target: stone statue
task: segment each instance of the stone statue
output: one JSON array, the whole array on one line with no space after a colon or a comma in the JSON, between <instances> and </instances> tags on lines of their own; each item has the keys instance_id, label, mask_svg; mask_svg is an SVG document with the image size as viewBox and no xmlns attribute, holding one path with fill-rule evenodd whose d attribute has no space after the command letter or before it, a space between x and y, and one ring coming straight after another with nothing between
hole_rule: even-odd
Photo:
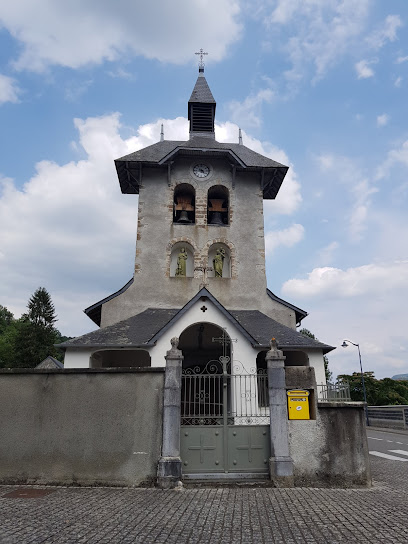
<instances>
[{"instance_id":1,"label":"stone statue","mask_svg":"<svg viewBox=\"0 0 408 544\"><path fill-rule=\"evenodd\" d=\"M225 255L225 251L223 248L219 248L218 250L217 248L216 254L213 260L213 266L215 273L215 277L217 277L222 278L223 270L223 266Z\"/></svg>"},{"instance_id":2,"label":"stone statue","mask_svg":"<svg viewBox=\"0 0 408 544\"><path fill-rule=\"evenodd\" d=\"M177 260L177 266L175 276L182 277L186 277L186 264L188 256L185 247L182 247L179 253Z\"/></svg>"}]
</instances>

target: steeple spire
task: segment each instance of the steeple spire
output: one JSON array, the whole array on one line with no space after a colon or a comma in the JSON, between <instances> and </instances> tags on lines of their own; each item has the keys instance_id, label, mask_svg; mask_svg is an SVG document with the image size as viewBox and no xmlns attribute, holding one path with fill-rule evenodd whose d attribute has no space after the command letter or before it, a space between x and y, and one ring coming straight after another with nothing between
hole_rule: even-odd
<instances>
[{"instance_id":1,"label":"steeple spire","mask_svg":"<svg viewBox=\"0 0 408 544\"><path fill-rule=\"evenodd\" d=\"M215 138L214 130L214 126L216 103L204 75L204 67L203 56L206 54L201 47L200 52L194 54L200 55L199 74L188 104L188 118L190 122L190 138L197 136L205 136Z\"/></svg>"}]
</instances>

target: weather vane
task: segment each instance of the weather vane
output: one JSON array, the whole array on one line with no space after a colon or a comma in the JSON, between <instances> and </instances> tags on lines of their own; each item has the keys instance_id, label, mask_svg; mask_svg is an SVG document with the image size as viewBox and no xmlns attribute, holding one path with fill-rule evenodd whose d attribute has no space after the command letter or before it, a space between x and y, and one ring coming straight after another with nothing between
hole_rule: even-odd
<instances>
[{"instance_id":1,"label":"weather vane","mask_svg":"<svg viewBox=\"0 0 408 544\"><path fill-rule=\"evenodd\" d=\"M199 67L200 69L204 69L204 66L203 57L209 53L205 52L204 52L202 48L200 48L200 51L195 53L196 55L200 55L200 60Z\"/></svg>"}]
</instances>

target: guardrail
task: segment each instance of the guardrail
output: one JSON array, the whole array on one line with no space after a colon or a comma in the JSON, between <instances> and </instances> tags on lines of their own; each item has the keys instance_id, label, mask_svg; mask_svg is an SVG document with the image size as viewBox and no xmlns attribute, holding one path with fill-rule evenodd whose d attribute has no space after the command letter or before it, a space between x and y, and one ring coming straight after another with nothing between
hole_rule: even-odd
<instances>
[{"instance_id":1,"label":"guardrail","mask_svg":"<svg viewBox=\"0 0 408 544\"><path fill-rule=\"evenodd\" d=\"M348 384L334 384L328 383L325 385L317 385L318 399L319 402L351 402L350 388Z\"/></svg>"},{"instance_id":2,"label":"guardrail","mask_svg":"<svg viewBox=\"0 0 408 544\"><path fill-rule=\"evenodd\" d=\"M369 422L370 426L374 426L408 430L408 405L392 405L388 406L369 406L367 407Z\"/></svg>"}]
</instances>

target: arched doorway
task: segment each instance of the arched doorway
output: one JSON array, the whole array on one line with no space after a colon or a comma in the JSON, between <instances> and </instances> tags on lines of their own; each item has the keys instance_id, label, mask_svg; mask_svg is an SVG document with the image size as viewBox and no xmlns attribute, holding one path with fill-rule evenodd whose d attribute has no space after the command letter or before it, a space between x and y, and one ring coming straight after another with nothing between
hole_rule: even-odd
<instances>
[{"instance_id":1,"label":"arched doorway","mask_svg":"<svg viewBox=\"0 0 408 544\"><path fill-rule=\"evenodd\" d=\"M228 334L220 327L214 324L202 322L191 325L183 331L179 339L179 347L182 351L184 356L183 367L185 371L188 369L196 374L214 374L223 372L221 357L228 357L228 366L227 371L230 372L231 348L231 340Z\"/></svg>"},{"instance_id":2,"label":"arched doorway","mask_svg":"<svg viewBox=\"0 0 408 544\"><path fill-rule=\"evenodd\" d=\"M218 478L221 474L229 476L240 473L248 473L263 477L268 477L268 463L270 455L268 415L266 408L259 403L259 378L255 372L244 375L234 374L231 344L234 340L219 326L209 323L197 323L186 328L180 336L179 346L184 356L182 376L181 405L181 433L180 448L184 478L200 479L204 473L209 477L213 474Z\"/></svg>"}]
</instances>

